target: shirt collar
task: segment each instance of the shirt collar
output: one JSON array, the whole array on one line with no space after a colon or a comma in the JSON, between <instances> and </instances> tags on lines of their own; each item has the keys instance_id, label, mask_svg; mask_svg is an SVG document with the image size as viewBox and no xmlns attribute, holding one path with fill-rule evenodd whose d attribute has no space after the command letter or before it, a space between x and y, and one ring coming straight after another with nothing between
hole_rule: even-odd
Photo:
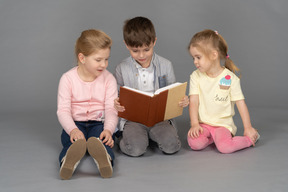
<instances>
[{"instance_id":1,"label":"shirt collar","mask_svg":"<svg viewBox=\"0 0 288 192\"><path fill-rule=\"evenodd\" d=\"M147 72L152 72L154 68L153 67L154 63L153 60L154 62L154 57L155 53L154 52L151 60L151 62L148 68L143 68L140 64L139 65L133 57L132 59L135 65L138 70L143 69L149 71Z\"/></svg>"}]
</instances>

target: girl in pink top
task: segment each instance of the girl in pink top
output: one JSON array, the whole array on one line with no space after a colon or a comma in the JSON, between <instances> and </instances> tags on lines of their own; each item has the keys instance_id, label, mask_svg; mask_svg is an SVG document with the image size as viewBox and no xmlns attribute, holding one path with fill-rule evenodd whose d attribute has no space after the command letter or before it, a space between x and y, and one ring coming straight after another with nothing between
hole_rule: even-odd
<instances>
[{"instance_id":1,"label":"girl in pink top","mask_svg":"<svg viewBox=\"0 0 288 192\"><path fill-rule=\"evenodd\" d=\"M112 41L110 37L102 31L91 29L82 32L76 43L75 49L78 65L67 72L60 79L58 91L58 105L57 114L59 121L63 128L61 139L63 147L59 157L60 165L60 178L69 180L78 164L87 151L93 158L97 166L102 177L107 178L112 176L113 171L112 167L114 158L112 148L114 144L113 134L118 122L117 112L114 108L114 99L118 96L116 80L112 74L106 70L108 63Z\"/></svg>"}]
</instances>

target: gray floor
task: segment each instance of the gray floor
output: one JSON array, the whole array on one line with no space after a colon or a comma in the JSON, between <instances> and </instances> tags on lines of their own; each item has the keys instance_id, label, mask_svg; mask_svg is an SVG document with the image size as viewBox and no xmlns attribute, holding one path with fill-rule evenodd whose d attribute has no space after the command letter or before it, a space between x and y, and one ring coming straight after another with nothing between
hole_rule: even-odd
<instances>
[{"instance_id":1,"label":"gray floor","mask_svg":"<svg viewBox=\"0 0 288 192\"><path fill-rule=\"evenodd\" d=\"M261 138L255 147L247 149L231 154L221 154L212 146L200 152L192 151L188 148L185 138L188 128L188 111L184 111L184 116L176 118L179 129L179 134L183 142L183 146L180 152L174 155L164 155L157 148L151 149L143 156L139 158L133 158L123 155L116 146L115 150L116 158L113 179L102 179L92 159L87 156L81 162L71 180L63 181L59 179L57 158L61 149L60 140L61 128L57 120L55 112L18 113L0 115L0 149L1 153L0 160L0 191L7 192L59 191L63 192L84 191L123 191L127 192L144 191L230 191L236 192L241 191L275 192L288 191L288 154L287 150L288 144L288 109L274 109L256 108L250 110L253 125L260 130ZM235 120L238 125L242 122L237 115ZM243 129L239 125L238 135L242 134Z\"/></svg>"}]
</instances>

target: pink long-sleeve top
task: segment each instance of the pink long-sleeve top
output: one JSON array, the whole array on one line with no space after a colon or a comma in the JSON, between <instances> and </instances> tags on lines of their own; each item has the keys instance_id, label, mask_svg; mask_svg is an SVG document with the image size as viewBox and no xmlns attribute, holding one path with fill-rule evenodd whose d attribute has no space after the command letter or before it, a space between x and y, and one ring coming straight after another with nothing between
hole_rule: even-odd
<instances>
[{"instance_id":1,"label":"pink long-sleeve top","mask_svg":"<svg viewBox=\"0 0 288 192\"><path fill-rule=\"evenodd\" d=\"M118 97L117 85L116 81L114 77L111 73L106 70L92 82L85 82L81 80L77 72L77 67L75 67L63 74L60 80L58 89L57 112L58 119L60 123L69 136L72 130L77 127L74 121L90 121L88 120L104 121L104 130L109 130L113 134L117 125L118 121L117 111L114 107L114 99Z\"/></svg>"}]
</instances>

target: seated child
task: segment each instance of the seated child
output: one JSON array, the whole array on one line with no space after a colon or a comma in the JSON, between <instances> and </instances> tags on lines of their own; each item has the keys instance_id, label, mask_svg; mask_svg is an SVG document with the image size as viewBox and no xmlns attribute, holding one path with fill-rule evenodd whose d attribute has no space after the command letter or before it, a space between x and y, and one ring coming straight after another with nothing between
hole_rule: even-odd
<instances>
[{"instance_id":1,"label":"seated child","mask_svg":"<svg viewBox=\"0 0 288 192\"><path fill-rule=\"evenodd\" d=\"M233 63L228 54L228 47L226 42L222 36L216 31L208 30L204 30L194 35L189 44L189 50L197 69L190 75L190 115L191 127L187 135L188 143L193 150L202 150L214 142L219 152L224 153L231 153L254 145L260 137L256 129L252 127L249 114L240 85L240 79L236 76L235 72L239 71L238 67ZM235 102L242 119L244 127L244 136L235 136L237 129L233 121ZM224 66L220 65L223 60Z\"/></svg>"},{"instance_id":2,"label":"seated child","mask_svg":"<svg viewBox=\"0 0 288 192\"><path fill-rule=\"evenodd\" d=\"M114 157L112 149L114 142L112 137L118 122L117 112L114 107L114 99L117 98L117 84L113 75L106 70L112 42L110 37L101 31L91 29L82 32L76 43L75 49L78 65L62 75L59 83L58 96L58 106L57 113L59 121L63 128L61 139L63 147L59 157L60 167L60 177L63 179L70 179L79 162L85 154L87 149L89 154L93 157L103 178L111 177L113 172L112 168Z\"/></svg>"},{"instance_id":3,"label":"seated child","mask_svg":"<svg viewBox=\"0 0 288 192\"><path fill-rule=\"evenodd\" d=\"M123 30L124 41L127 48L130 53L130 56L117 65L115 75L117 81L118 87L122 86L126 86L147 92L153 92L158 89L166 86L175 83L175 77L172 65L170 61L156 54L153 50L157 40L154 27L151 21L144 17L136 17L126 21ZM181 146L176 127L172 120L169 120L158 123L151 127L148 127L139 123L120 119L120 130L123 131L119 144L121 151L129 156L137 157L143 155L149 145L149 139L150 139L158 144L160 150L167 154L173 154L180 150ZM126 108L119 103L119 98L117 98L114 105L117 111L124 111ZM182 107L186 107L189 101L187 95L178 103Z\"/></svg>"}]
</instances>

